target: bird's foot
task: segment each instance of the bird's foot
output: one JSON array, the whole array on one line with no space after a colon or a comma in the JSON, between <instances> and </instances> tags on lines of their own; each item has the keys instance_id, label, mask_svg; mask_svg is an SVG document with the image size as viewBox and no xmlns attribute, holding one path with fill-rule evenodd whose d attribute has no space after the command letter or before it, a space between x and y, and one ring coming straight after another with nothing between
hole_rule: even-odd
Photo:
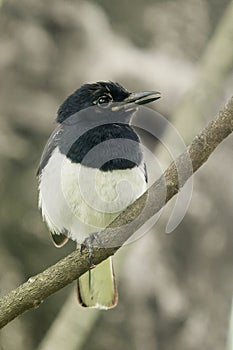
<instances>
[{"instance_id":1,"label":"bird's foot","mask_svg":"<svg viewBox=\"0 0 233 350\"><path fill-rule=\"evenodd\" d=\"M94 254L94 250L93 248L94 246L103 247L103 245L100 238L99 237L97 233L93 233L87 237L81 244L81 245L80 249L81 255L86 248L88 252L88 254L90 265L91 268L95 267L94 263L93 262ZM95 244L93 243L96 242Z\"/></svg>"}]
</instances>

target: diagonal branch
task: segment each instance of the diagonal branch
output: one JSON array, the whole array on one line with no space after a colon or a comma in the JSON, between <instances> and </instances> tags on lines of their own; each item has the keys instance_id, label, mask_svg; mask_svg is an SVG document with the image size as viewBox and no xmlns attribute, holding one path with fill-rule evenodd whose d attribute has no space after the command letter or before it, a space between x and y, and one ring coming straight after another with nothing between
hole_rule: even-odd
<instances>
[{"instance_id":1,"label":"diagonal branch","mask_svg":"<svg viewBox=\"0 0 233 350\"><path fill-rule=\"evenodd\" d=\"M148 190L148 191L132 204L113 221L111 225L99 234L99 236L105 248L98 247L94 248L94 264L98 264L117 251L130 236L135 232L148 220L160 210L179 190L185 183L192 174L190 170L190 161L194 172L198 170L205 162L218 145L233 131L233 96L216 119L209 123L193 140L186 152L180 155L177 160L170 165L161 178L156 181ZM73 281L79 277L89 269L89 261L88 254L85 250L82 255L78 249L60 261L39 274L31 278L26 282L0 299L0 328L21 314L31 308L38 307L46 298ZM167 189L164 197L164 185Z\"/></svg>"}]
</instances>

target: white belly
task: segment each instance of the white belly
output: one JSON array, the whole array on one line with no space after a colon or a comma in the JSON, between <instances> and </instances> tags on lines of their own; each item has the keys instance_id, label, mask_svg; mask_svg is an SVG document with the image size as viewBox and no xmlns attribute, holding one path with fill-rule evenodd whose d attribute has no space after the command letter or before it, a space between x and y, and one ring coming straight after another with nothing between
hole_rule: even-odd
<instances>
[{"instance_id":1,"label":"white belly","mask_svg":"<svg viewBox=\"0 0 233 350\"><path fill-rule=\"evenodd\" d=\"M59 234L67 230L70 238L80 243L86 237L92 233L101 231L104 228L130 204L146 191L147 186L145 179L144 166L131 169L102 172L97 169L84 167L79 164L73 163L55 149L47 164L40 175L39 190L39 206L42 210L42 214L52 233Z\"/></svg>"}]
</instances>

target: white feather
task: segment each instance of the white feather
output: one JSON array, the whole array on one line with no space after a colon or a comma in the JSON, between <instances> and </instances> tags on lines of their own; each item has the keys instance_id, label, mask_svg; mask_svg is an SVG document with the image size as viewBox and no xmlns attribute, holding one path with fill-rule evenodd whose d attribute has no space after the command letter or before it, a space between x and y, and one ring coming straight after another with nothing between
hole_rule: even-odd
<instances>
[{"instance_id":1,"label":"white feather","mask_svg":"<svg viewBox=\"0 0 233 350\"><path fill-rule=\"evenodd\" d=\"M98 232L104 228L130 204L146 191L147 185L145 179L144 167L135 167L131 169L108 171L104 172L97 169L87 167L72 162L56 148L53 152L47 164L40 175L39 188L39 207L41 208L43 217L52 233L61 234L66 228L69 238L80 243L86 237L92 233Z\"/></svg>"}]
</instances>

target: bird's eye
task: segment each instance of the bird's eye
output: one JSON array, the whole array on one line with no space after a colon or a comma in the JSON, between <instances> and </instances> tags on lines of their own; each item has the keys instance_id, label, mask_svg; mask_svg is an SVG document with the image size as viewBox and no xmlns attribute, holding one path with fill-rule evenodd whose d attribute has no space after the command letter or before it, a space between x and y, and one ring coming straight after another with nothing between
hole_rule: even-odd
<instances>
[{"instance_id":1,"label":"bird's eye","mask_svg":"<svg viewBox=\"0 0 233 350\"><path fill-rule=\"evenodd\" d=\"M99 97L97 101L98 106L99 105L103 105L107 106L111 100L112 100L110 96L104 95L100 97Z\"/></svg>"}]
</instances>

